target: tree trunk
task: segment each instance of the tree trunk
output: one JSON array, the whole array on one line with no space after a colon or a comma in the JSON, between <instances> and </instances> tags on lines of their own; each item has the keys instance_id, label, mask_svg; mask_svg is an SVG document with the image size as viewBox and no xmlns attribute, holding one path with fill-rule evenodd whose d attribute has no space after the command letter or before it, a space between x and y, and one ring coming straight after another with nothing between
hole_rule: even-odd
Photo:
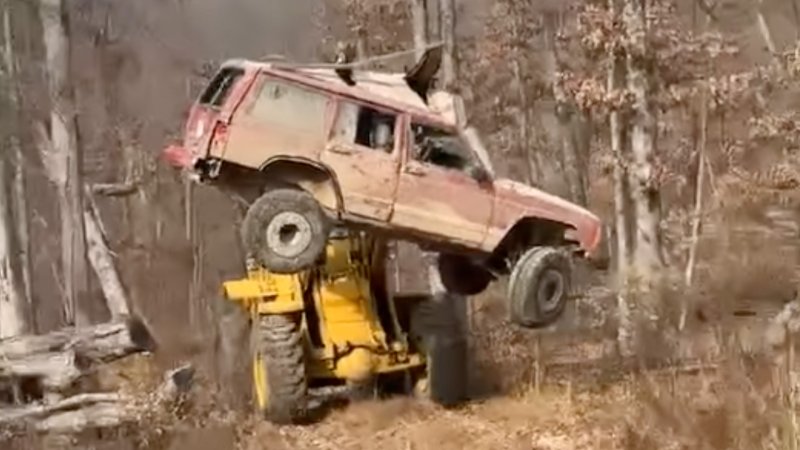
<instances>
[{"instance_id":1,"label":"tree trunk","mask_svg":"<svg viewBox=\"0 0 800 450\"><path fill-rule=\"evenodd\" d=\"M82 158L78 135L74 99L69 75L70 57L67 13L63 0L40 0L39 9L43 31L49 94L51 105L49 137L51 155L45 155L58 192L61 221L62 265L66 322L84 326L90 322L90 312L83 203Z\"/></svg>"},{"instance_id":2,"label":"tree trunk","mask_svg":"<svg viewBox=\"0 0 800 450\"><path fill-rule=\"evenodd\" d=\"M8 169L6 165L6 154L0 154L0 339L18 335L27 331L26 310L26 304L23 291L19 281L18 272L15 268L17 263L13 250L14 224L12 220L8 199Z\"/></svg>"},{"instance_id":3,"label":"tree trunk","mask_svg":"<svg viewBox=\"0 0 800 450\"><path fill-rule=\"evenodd\" d=\"M455 44L456 14L455 7L455 0L439 0L440 12L439 16L440 20L440 29L444 46L442 61L442 75L443 86L445 90L454 91L458 78L457 55Z\"/></svg>"},{"instance_id":4,"label":"tree trunk","mask_svg":"<svg viewBox=\"0 0 800 450\"><path fill-rule=\"evenodd\" d=\"M519 142L517 143L520 153L525 160L528 173L528 180L529 184L539 184L543 179L541 158L537 149L531 145L532 141L530 137L532 130L530 126L530 116L532 108L528 97L520 62L522 56L519 48L516 44L513 48L513 52L511 64L515 83L517 87L517 94L519 98L521 110L517 117L519 132ZM520 21L522 18L516 12L512 18L512 33L515 41L519 40Z\"/></svg>"},{"instance_id":5,"label":"tree trunk","mask_svg":"<svg viewBox=\"0 0 800 450\"><path fill-rule=\"evenodd\" d=\"M557 35L561 21L560 13L549 13L545 15L545 26L547 31L554 63L553 72L550 77L553 82L553 94L555 101L555 109L554 114L559 124L558 136L559 136L565 180L568 186L571 201L585 207L588 203L587 194L586 168L583 159L588 158L589 150L589 126L584 115L578 108L574 101L564 92L556 81L558 72L563 65L557 46Z\"/></svg>"},{"instance_id":6,"label":"tree trunk","mask_svg":"<svg viewBox=\"0 0 800 450\"><path fill-rule=\"evenodd\" d=\"M419 61L424 54L428 42L427 1L425 0L411 0L411 13L412 21L413 43L415 51L415 60Z\"/></svg>"},{"instance_id":7,"label":"tree trunk","mask_svg":"<svg viewBox=\"0 0 800 450\"><path fill-rule=\"evenodd\" d=\"M635 99L631 116L631 152L632 156L631 179L632 197L636 219L635 246L633 256L637 271L647 280L656 276L663 265L660 228L661 215L660 206L660 193L655 179L656 141L657 125L652 101L651 56L646 39L647 31L645 20L646 7L639 0L628 0L623 11L623 19L632 44L627 55L628 88Z\"/></svg>"},{"instance_id":8,"label":"tree trunk","mask_svg":"<svg viewBox=\"0 0 800 450\"><path fill-rule=\"evenodd\" d=\"M656 183L654 166L656 159L656 137L657 129L652 97L653 84L651 79L652 57L647 41L646 5L638 0L626 0L622 13L622 17L629 43L626 56L627 87L634 100L630 113L630 128L631 164L628 168L632 203L635 221L631 238L633 243L631 264L625 269L624 301L631 321L628 325L633 337L629 337L630 348L621 349L624 356L633 356L633 352L643 349L644 340L648 339L648 356L656 357L655 352L660 351L652 345L669 342L668 331L660 326L661 312L660 280L664 264L661 245L660 224L660 192Z\"/></svg>"},{"instance_id":9,"label":"tree trunk","mask_svg":"<svg viewBox=\"0 0 800 450\"><path fill-rule=\"evenodd\" d=\"M0 84L5 87L0 94L0 108L11 113L0 115L3 127L0 131L9 136L1 142L2 148L0 152L0 338L10 337L26 332L28 327L26 298L22 281L20 259L16 253L19 243L13 211L13 204L11 197L14 182L11 167L20 152L19 141L15 135L17 131L16 111L17 107L11 41L9 4L5 1L2 5L2 21L4 42Z\"/></svg>"},{"instance_id":10,"label":"tree trunk","mask_svg":"<svg viewBox=\"0 0 800 450\"><path fill-rule=\"evenodd\" d=\"M25 178L25 161L22 154L20 139L16 134L20 121L20 102L18 78L14 48L10 6L6 5L3 11L4 48L2 61L7 83L7 100L10 107L11 114L9 118L11 131L9 138L10 163L13 169L11 177L10 203L14 224L16 247L19 258L18 266L21 276L22 290L28 309L27 320L30 329L36 329L36 316L32 293L29 228L29 216Z\"/></svg>"},{"instance_id":11,"label":"tree trunk","mask_svg":"<svg viewBox=\"0 0 800 450\"><path fill-rule=\"evenodd\" d=\"M86 228L87 248L88 257L100 283L112 320L130 314L128 297L120 279L110 252L97 208L93 200L89 197L84 214L84 219ZM87 192L87 196L92 195Z\"/></svg>"},{"instance_id":12,"label":"tree trunk","mask_svg":"<svg viewBox=\"0 0 800 450\"><path fill-rule=\"evenodd\" d=\"M615 251L618 295L617 300L619 322L617 340L621 355L630 356L633 352L634 346L633 339L634 335L633 324L625 293L625 284L627 276L627 270L631 264L631 219L632 215L628 169L630 159L628 146L626 114L619 110L615 110L610 113L609 121L610 127L611 148L614 159L613 177L614 181L614 221L616 237L616 247ZM624 57L613 50L609 53L610 65L607 82L608 92L624 89L626 74ZM620 0L610 0L611 15L616 22L620 17Z\"/></svg>"}]
</instances>

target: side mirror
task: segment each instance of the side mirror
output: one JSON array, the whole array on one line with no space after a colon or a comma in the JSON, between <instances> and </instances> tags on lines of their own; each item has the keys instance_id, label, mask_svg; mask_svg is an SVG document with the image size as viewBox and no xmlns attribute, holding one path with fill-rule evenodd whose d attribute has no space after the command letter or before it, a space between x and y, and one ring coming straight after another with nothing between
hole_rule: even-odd
<instances>
[{"instance_id":1,"label":"side mirror","mask_svg":"<svg viewBox=\"0 0 800 450\"><path fill-rule=\"evenodd\" d=\"M484 184L490 183L492 178L490 174L484 167L477 165L472 165L468 171L469 175L479 183Z\"/></svg>"}]
</instances>

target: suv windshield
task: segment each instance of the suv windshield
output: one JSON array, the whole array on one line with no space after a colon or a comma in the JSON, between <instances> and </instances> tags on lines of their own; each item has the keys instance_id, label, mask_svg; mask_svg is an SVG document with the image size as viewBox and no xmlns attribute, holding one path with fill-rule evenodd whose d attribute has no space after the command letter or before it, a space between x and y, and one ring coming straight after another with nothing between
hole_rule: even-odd
<instances>
[{"instance_id":1,"label":"suv windshield","mask_svg":"<svg viewBox=\"0 0 800 450\"><path fill-rule=\"evenodd\" d=\"M199 102L202 105L209 105L213 107L218 107L222 106L235 82L244 74L244 70L236 67L224 67L214 77L200 97Z\"/></svg>"}]
</instances>

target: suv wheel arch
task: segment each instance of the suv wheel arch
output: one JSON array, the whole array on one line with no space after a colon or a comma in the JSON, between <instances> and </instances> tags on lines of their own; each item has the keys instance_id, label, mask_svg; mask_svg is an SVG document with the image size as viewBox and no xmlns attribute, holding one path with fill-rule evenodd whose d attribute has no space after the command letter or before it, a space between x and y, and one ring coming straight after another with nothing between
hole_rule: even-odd
<instances>
[{"instance_id":1,"label":"suv wheel arch","mask_svg":"<svg viewBox=\"0 0 800 450\"><path fill-rule=\"evenodd\" d=\"M323 164L309 159L286 156L282 157L273 157L262 164L259 170L270 182L276 181L297 186L310 193L324 209L334 212L342 212L344 205L342 194L335 173Z\"/></svg>"},{"instance_id":2,"label":"suv wheel arch","mask_svg":"<svg viewBox=\"0 0 800 450\"><path fill-rule=\"evenodd\" d=\"M506 263L509 258L514 259L516 254L520 255L526 250L534 246L565 246L572 243L565 238L565 231L574 227L569 224L531 216L520 218L506 233L491 255L489 264L496 269L507 273L509 265Z\"/></svg>"}]
</instances>

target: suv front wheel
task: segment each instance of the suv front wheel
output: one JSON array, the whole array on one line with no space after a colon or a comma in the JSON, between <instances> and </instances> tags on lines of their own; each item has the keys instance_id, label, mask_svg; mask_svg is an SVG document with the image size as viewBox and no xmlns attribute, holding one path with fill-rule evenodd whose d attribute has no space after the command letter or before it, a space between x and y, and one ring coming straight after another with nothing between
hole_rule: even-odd
<instances>
[{"instance_id":1,"label":"suv front wheel","mask_svg":"<svg viewBox=\"0 0 800 450\"><path fill-rule=\"evenodd\" d=\"M508 285L508 291L510 318L514 323L527 328L539 328L547 326L556 321L562 314L569 296L571 273L571 262L566 252L561 249L553 247L535 247L526 251L517 262L511 273Z\"/></svg>"},{"instance_id":2,"label":"suv front wheel","mask_svg":"<svg viewBox=\"0 0 800 450\"><path fill-rule=\"evenodd\" d=\"M312 267L324 252L331 223L314 197L302 189L278 188L267 191L249 207L242 224L242 236L246 251L255 258L258 263L266 269L275 273L293 273Z\"/></svg>"}]
</instances>

